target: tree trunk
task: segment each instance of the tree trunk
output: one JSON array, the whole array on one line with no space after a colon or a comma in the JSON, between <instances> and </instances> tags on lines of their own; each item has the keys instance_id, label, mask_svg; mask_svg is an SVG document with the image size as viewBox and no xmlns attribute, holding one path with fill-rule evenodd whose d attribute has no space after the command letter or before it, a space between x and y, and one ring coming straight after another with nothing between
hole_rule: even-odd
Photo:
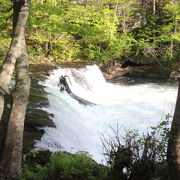
<instances>
[{"instance_id":1,"label":"tree trunk","mask_svg":"<svg viewBox=\"0 0 180 180\"><path fill-rule=\"evenodd\" d=\"M124 6L123 11L123 32L126 32L126 8Z\"/></svg>"},{"instance_id":2,"label":"tree trunk","mask_svg":"<svg viewBox=\"0 0 180 180\"><path fill-rule=\"evenodd\" d=\"M29 3L25 3L21 5L20 11L18 17L18 19L16 23L16 27L14 29L12 40L9 51L2 67L2 69L0 73L0 114L0 121L1 119L4 108L4 95L2 95L2 92L7 93L9 93L9 87L14 70L16 61L16 59L20 56L21 52L21 42L22 38L24 35L25 27L27 20L29 12Z\"/></svg>"},{"instance_id":3,"label":"tree trunk","mask_svg":"<svg viewBox=\"0 0 180 180\"><path fill-rule=\"evenodd\" d=\"M1 160L1 167L2 173L4 178L9 177L16 175L21 175L21 162L22 156L23 138L24 122L27 104L29 95L30 85L30 78L28 72L28 58L26 49L25 38L25 27L29 13L30 0L13 0L14 3L20 2L20 4L16 4L19 9L19 13L14 12L15 17L13 23L14 28L11 46L1 72L0 77L0 82L1 88L4 92L0 98L0 120L4 109L4 94L9 91L9 86L13 73L15 66L16 62L16 84L14 92L12 93L12 97L13 101L9 119L7 129L6 137L3 149Z\"/></svg>"},{"instance_id":4,"label":"tree trunk","mask_svg":"<svg viewBox=\"0 0 180 180\"><path fill-rule=\"evenodd\" d=\"M12 95L13 97L13 104L10 116L9 121L6 139L5 144L4 152L3 154L2 167L4 167L4 170L3 170L6 175L20 175L21 173L21 161L23 142L23 138L24 122L27 104L29 95L30 85L30 78L28 72L28 59L26 51L25 42L25 40L23 40L24 48L22 48L23 53L21 55L17 60L17 64L16 69L17 73L16 78L16 86L14 91Z\"/></svg>"},{"instance_id":5,"label":"tree trunk","mask_svg":"<svg viewBox=\"0 0 180 180\"><path fill-rule=\"evenodd\" d=\"M156 12L156 0L153 0L153 13L155 16Z\"/></svg>"},{"instance_id":6,"label":"tree trunk","mask_svg":"<svg viewBox=\"0 0 180 180\"><path fill-rule=\"evenodd\" d=\"M173 15L174 31L173 29L172 35L173 35L177 33L178 21L176 16L178 15ZM174 44L174 38L171 37L170 50L170 60L174 59L173 58L173 54ZM176 0L174 1L174 5L177 5L178 1Z\"/></svg>"},{"instance_id":7,"label":"tree trunk","mask_svg":"<svg viewBox=\"0 0 180 180\"><path fill-rule=\"evenodd\" d=\"M179 87L177 99L175 111L174 116L172 123L172 125L170 133L171 133L170 136L168 144L168 156L167 154L169 170L170 178L171 180L175 180L180 179L180 84L179 82Z\"/></svg>"}]
</instances>

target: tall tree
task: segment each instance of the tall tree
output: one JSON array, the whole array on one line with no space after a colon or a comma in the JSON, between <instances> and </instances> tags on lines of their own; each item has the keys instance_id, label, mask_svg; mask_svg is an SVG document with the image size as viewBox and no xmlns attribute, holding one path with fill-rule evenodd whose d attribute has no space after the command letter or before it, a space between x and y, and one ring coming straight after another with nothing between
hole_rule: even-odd
<instances>
[{"instance_id":1,"label":"tall tree","mask_svg":"<svg viewBox=\"0 0 180 180\"><path fill-rule=\"evenodd\" d=\"M179 82L179 87L177 99L175 111L174 116L172 123L171 132L168 144L168 163L169 167L170 177L171 180L175 180L180 179L180 84Z\"/></svg>"},{"instance_id":2,"label":"tall tree","mask_svg":"<svg viewBox=\"0 0 180 180\"><path fill-rule=\"evenodd\" d=\"M0 120L2 117L2 115L5 108L4 103L4 98L6 94L9 94L9 87L12 77L15 68L16 80L16 85L14 90L12 93L12 98L13 102L7 127L7 132L3 149L1 160L1 166L4 176L15 175L21 175L21 163L22 149L23 139L24 121L27 104L28 99L29 95L30 83L30 78L28 72L28 58L26 49L25 36L25 28L27 20L29 14L30 0L13 0L13 7L14 11L13 16L13 31L12 40L9 51L2 67L0 74Z\"/></svg>"}]
</instances>

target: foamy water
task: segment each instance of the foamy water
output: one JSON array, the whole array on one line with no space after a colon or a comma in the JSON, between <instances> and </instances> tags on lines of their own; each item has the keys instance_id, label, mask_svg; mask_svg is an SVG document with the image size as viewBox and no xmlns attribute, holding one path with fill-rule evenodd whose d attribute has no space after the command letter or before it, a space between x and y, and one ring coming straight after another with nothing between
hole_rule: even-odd
<instances>
[{"instance_id":1,"label":"foamy water","mask_svg":"<svg viewBox=\"0 0 180 180\"><path fill-rule=\"evenodd\" d=\"M55 114L53 120L57 128L53 128L45 127L45 133L40 140L36 144L36 149L43 150L49 150L53 152L58 151L66 151L72 153L79 151L87 151L98 162L104 161L102 142L99 136L102 133L106 134L111 132L110 127L116 128L117 124L122 127L121 135L125 133L122 129L137 129L141 132L146 132L152 126L156 126L161 119L164 119L165 115L169 113L173 114L177 95L177 86L165 85L159 85L154 83L140 84L130 86L107 83L104 79L99 69L96 65L91 66L86 66L86 68L76 69L66 68L62 68L52 71L48 79L44 82L39 82L47 87L45 89L48 93L47 97L49 101L49 107L45 109L47 112ZM73 93L96 104L95 106L85 106L73 99L66 93L60 93L58 85L60 75L67 75L71 79L69 84Z\"/></svg>"}]
</instances>

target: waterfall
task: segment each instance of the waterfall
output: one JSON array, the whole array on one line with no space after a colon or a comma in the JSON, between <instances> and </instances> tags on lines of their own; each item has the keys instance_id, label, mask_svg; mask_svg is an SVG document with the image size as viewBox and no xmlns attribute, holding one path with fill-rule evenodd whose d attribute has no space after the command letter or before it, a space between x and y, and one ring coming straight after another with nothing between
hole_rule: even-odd
<instances>
[{"instance_id":1,"label":"waterfall","mask_svg":"<svg viewBox=\"0 0 180 180\"><path fill-rule=\"evenodd\" d=\"M75 69L77 68L60 68L52 71L48 79L43 82L38 82L45 86L45 91L48 92L47 97L49 101L49 107L43 109L47 111L47 112L55 114L53 120L57 128L44 127L45 132L40 141L36 141L36 149L41 150L49 150L53 152L60 151L66 151L72 153L79 151L87 151L98 162L102 164L104 160L102 143L99 134L111 133L110 127L116 128L117 124L121 127L121 136L125 133L123 129L129 130L130 129L136 129L142 132L146 132L152 126L156 126L161 119L163 119L166 114L171 113L173 114L177 93L177 86L168 84L146 83L141 83L130 85L115 83L107 83L98 67L95 65L87 65L86 67ZM59 77L67 75L69 78L71 89L74 94L80 97L96 104L92 106L85 106L81 104L66 93L59 92Z\"/></svg>"}]
</instances>

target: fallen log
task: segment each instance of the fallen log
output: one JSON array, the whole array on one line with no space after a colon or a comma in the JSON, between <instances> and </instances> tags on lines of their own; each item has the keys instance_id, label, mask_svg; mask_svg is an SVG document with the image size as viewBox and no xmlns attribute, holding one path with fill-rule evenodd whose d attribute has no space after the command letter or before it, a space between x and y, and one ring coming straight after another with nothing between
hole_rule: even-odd
<instances>
[{"instance_id":1,"label":"fallen log","mask_svg":"<svg viewBox=\"0 0 180 180\"><path fill-rule=\"evenodd\" d=\"M58 86L60 87L60 91L63 92L65 91L66 92L73 98L79 102L80 103L84 105L96 105L96 104L82 98L76 95L71 91L70 86L71 85L72 85L69 77L65 75L66 76L60 76L59 81L59 82Z\"/></svg>"}]
</instances>

